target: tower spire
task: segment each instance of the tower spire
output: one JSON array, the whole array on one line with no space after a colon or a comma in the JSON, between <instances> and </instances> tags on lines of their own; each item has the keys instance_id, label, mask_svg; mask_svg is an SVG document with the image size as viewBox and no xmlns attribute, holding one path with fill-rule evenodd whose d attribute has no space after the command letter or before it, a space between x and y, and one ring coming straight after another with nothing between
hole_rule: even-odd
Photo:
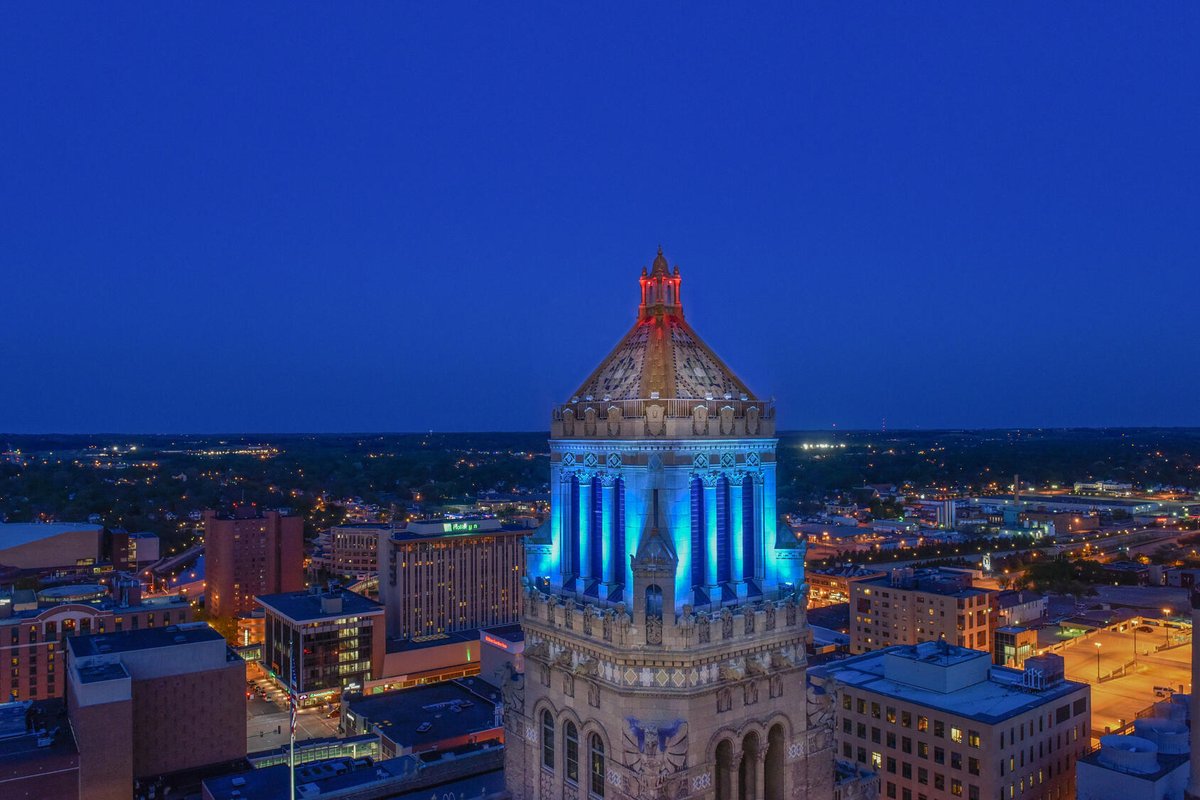
<instances>
[{"instance_id":1,"label":"tower spire","mask_svg":"<svg viewBox=\"0 0 1200 800\"><path fill-rule=\"evenodd\" d=\"M670 313L681 318L683 317L680 291L681 279L677 265L672 273L660 245L648 273L644 268L640 277L641 295L641 303L639 309L639 320Z\"/></svg>"}]
</instances>

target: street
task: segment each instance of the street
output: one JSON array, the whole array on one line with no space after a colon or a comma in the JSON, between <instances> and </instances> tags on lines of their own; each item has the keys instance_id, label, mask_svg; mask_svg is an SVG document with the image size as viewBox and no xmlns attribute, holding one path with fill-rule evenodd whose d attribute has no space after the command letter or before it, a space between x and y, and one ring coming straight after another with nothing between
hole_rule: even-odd
<instances>
[{"instance_id":1,"label":"street","mask_svg":"<svg viewBox=\"0 0 1200 800\"><path fill-rule=\"evenodd\" d=\"M265 690L268 696L265 700L256 692L247 700L247 751L252 753L285 745L289 743L289 715L287 695L266 679L257 679L252 684ZM297 710L297 742L307 739L338 736L339 718L328 719L325 708Z\"/></svg>"}]
</instances>

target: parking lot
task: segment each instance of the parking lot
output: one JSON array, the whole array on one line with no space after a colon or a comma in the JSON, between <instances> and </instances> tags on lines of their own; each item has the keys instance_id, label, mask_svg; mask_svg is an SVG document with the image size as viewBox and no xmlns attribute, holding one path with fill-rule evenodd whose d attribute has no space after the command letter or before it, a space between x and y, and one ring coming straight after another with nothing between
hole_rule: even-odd
<instances>
[{"instance_id":1,"label":"parking lot","mask_svg":"<svg viewBox=\"0 0 1200 800\"><path fill-rule=\"evenodd\" d=\"M1166 642L1166 630L1156 625L1140 627L1136 634L1136 652L1134 632L1099 631L1059 651L1065 659L1066 678L1092 684L1092 733L1102 733L1107 729L1115 729L1135 718L1138 713L1170 694L1156 692L1156 686L1186 692L1191 690L1190 664L1191 642L1160 651L1155 650ZM1108 679L1110 674L1119 672L1124 667L1127 673ZM1178 641L1179 630L1172 630L1174 641ZM1106 679L1097 683L1097 673Z\"/></svg>"}]
</instances>

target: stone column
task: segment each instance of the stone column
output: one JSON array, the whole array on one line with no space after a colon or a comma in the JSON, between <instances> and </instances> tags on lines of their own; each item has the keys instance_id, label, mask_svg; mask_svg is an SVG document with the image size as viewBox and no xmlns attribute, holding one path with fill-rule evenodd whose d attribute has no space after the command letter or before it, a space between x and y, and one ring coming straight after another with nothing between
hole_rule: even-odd
<instances>
[{"instance_id":1,"label":"stone column","mask_svg":"<svg viewBox=\"0 0 1200 800\"><path fill-rule=\"evenodd\" d=\"M731 751L727 777L727 797L731 800L739 800L738 781L740 765L744 754L740 751Z\"/></svg>"},{"instance_id":2,"label":"stone column","mask_svg":"<svg viewBox=\"0 0 1200 800\"><path fill-rule=\"evenodd\" d=\"M746 580L744 558L746 536L743 511L743 487L744 473L735 471L728 474L730 492L729 496L730 514L730 541L732 572L738 599L743 601L749 595Z\"/></svg>"},{"instance_id":3,"label":"stone column","mask_svg":"<svg viewBox=\"0 0 1200 800\"><path fill-rule=\"evenodd\" d=\"M593 576L591 572L591 538L594 533L591 529L592 493L592 473L582 472L578 473L579 483L579 498L578 517L579 539L577 546L577 551L579 555L579 573L581 580L577 591L584 592Z\"/></svg>"},{"instance_id":4,"label":"stone column","mask_svg":"<svg viewBox=\"0 0 1200 800\"><path fill-rule=\"evenodd\" d=\"M616 520L615 489L616 476L607 473L600 475L601 491L601 529L599 534L602 538L602 576L603 584L600 594L602 599L607 599L616 586L618 579L617 570L621 568L614 555L615 545L615 524Z\"/></svg>"},{"instance_id":5,"label":"stone column","mask_svg":"<svg viewBox=\"0 0 1200 800\"><path fill-rule=\"evenodd\" d=\"M718 544L717 495L719 477L717 473L710 472L702 475L703 489L705 528L705 538L707 547L706 558L705 582L709 593L710 602L719 603L721 598L718 582L717 562Z\"/></svg>"},{"instance_id":6,"label":"stone column","mask_svg":"<svg viewBox=\"0 0 1200 800\"><path fill-rule=\"evenodd\" d=\"M765 796L765 765L767 753L767 747L765 743L761 743L754 754L754 790L751 796L759 800Z\"/></svg>"}]
</instances>

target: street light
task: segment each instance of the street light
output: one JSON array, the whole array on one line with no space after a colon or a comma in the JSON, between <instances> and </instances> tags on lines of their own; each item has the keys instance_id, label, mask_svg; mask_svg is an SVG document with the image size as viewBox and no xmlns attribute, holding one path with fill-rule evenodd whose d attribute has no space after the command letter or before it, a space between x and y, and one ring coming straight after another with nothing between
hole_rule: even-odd
<instances>
[{"instance_id":1,"label":"street light","mask_svg":"<svg viewBox=\"0 0 1200 800\"><path fill-rule=\"evenodd\" d=\"M1165 638L1165 643L1168 647L1170 644L1170 630L1167 623L1171 610L1169 607L1162 608L1164 616L1163 623Z\"/></svg>"},{"instance_id":2,"label":"street light","mask_svg":"<svg viewBox=\"0 0 1200 800\"><path fill-rule=\"evenodd\" d=\"M1095 646L1097 648L1096 652L1097 662L1097 684L1099 684L1101 680L1100 673L1100 653L1101 643L1096 641Z\"/></svg>"}]
</instances>

